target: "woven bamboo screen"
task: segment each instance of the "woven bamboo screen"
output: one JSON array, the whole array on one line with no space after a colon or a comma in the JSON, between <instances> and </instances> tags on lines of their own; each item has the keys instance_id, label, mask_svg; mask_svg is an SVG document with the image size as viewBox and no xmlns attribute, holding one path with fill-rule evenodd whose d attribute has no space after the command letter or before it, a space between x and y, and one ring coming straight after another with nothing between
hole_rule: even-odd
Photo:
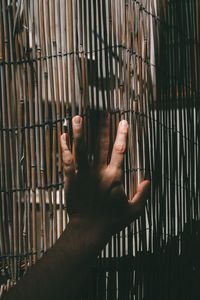
<instances>
[{"instance_id":1,"label":"woven bamboo screen","mask_svg":"<svg viewBox=\"0 0 200 300\"><path fill-rule=\"evenodd\" d=\"M138 182L144 177L152 177L152 190L142 217L113 238L102 252L94 267L83 295L83 299L167 299L196 299L194 295L200 296L197 286L200 268L199 221L200 217L199 186L199 107L200 67L199 48L200 26L199 22L200 10L199 0L139 0L49 0L24 1L20 0L1 0L0 5L0 245L1 294L6 287L14 284L33 263L50 247L55 243L67 224L67 203L63 193L63 175L59 142L63 121L66 116L71 127L71 117L79 112L84 118L84 127L89 156L92 160L92 149L95 142L91 124L95 110L105 109L111 113L111 141L114 137L118 122L124 118L128 120L130 127L127 151L124 162L124 184L129 197L133 194Z\"/></svg>"}]
</instances>

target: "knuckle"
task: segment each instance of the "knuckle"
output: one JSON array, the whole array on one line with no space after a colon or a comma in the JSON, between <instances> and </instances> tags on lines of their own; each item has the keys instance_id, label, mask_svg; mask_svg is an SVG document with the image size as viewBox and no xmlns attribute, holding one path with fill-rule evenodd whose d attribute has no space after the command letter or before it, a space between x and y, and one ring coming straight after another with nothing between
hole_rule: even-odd
<instances>
[{"instance_id":1,"label":"knuckle","mask_svg":"<svg viewBox=\"0 0 200 300\"><path fill-rule=\"evenodd\" d=\"M69 155L70 151L66 146L63 150L63 155Z\"/></svg>"},{"instance_id":2,"label":"knuckle","mask_svg":"<svg viewBox=\"0 0 200 300\"><path fill-rule=\"evenodd\" d=\"M73 159L70 151L67 151L63 153L63 160L64 164L68 166L72 164Z\"/></svg>"},{"instance_id":3,"label":"knuckle","mask_svg":"<svg viewBox=\"0 0 200 300\"><path fill-rule=\"evenodd\" d=\"M78 140L80 140L82 138L83 134L82 128L81 127L77 127L75 128L74 129L74 138Z\"/></svg>"},{"instance_id":4,"label":"knuckle","mask_svg":"<svg viewBox=\"0 0 200 300\"><path fill-rule=\"evenodd\" d=\"M69 157L65 159L65 164L69 166L70 165L72 164L72 157Z\"/></svg>"},{"instance_id":5,"label":"knuckle","mask_svg":"<svg viewBox=\"0 0 200 300\"><path fill-rule=\"evenodd\" d=\"M119 131L119 133L125 136L126 136L128 132L128 128L120 128Z\"/></svg>"},{"instance_id":6,"label":"knuckle","mask_svg":"<svg viewBox=\"0 0 200 300\"><path fill-rule=\"evenodd\" d=\"M125 146L126 145L117 143L114 145L114 149L117 153L122 154L125 152Z\"/></svg>"}]
</instances>

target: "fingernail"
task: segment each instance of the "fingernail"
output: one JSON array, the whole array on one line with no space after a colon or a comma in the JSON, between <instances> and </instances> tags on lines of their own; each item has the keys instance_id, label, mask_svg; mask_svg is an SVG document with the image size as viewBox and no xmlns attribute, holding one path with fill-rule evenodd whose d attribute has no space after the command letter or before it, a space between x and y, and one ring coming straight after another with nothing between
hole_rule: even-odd
<instances>
[{"instance_id":1,"label":"fingernail","mask_svg":"<svg viewBox=\"0 0 200 300\"><path fill-rule=\"evenodd\" d=\"M127 128L128 126L128 122L126 120L122 120L120 123L120 127L123 128Z\"/></svg>"},{"instance_id":2,"label":"fingernail","mask_svg":"<svg viewBox=\"0 0 200 300\"><path fill-rule=\"evenodd\" d=\"M75 116L77 117L74 117L73 121L75 125L80 125L82 120L83 119L79 116Z\"/></svg>"}]
</instances>

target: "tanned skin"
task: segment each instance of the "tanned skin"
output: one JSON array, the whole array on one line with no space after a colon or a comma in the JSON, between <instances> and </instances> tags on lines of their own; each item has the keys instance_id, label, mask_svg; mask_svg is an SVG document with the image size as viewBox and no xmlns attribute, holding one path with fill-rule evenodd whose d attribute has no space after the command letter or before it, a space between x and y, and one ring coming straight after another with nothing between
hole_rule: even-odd
<instances>
[{"instance_id":1,"label":"tanned skin","mask_svg":"<svg viewBox=\"0 0 200 300\"><path fill-rule=\"evenodd\" d=\"M119 125L115 142L113 148L110 163L107 165L109 146L109 115L103 115L101 122L99 140L97 148L95 168L91 169L88 162L83 140L83 121L81 117L77 116L73 118L73 131L75 150L76 164L69 149L68 142L68 134L62 134L61 139L62 155L64 168L65 180L65 190L68 204L69 222L65 231L57 242L44 256L35 266L31 268L23 278L5 295L4 300L71 300L80 299L80 292L92 264L102 248L104 247L114 233L118 232L139 216L142 213L148 193L150 182L147 180L142 181L138 188L137 192L131 200L127 199L122 182L122 174L123 158L126 147L126 143L128 131L128 123L122 120ZM78 165L78 171L74 168Z\"/></svg>"}]
</instances>

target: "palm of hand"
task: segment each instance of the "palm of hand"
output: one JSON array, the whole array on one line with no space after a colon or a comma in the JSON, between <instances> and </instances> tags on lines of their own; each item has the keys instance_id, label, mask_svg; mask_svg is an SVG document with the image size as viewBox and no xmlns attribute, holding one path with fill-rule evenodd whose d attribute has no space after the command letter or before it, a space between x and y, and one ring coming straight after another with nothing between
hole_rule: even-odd
<instances>
[{"instance_id":1,"label":"palm of hand","mask_svg":"<svg viewBox=\"0 0 200 300\"><path fill-rule=\"evenodd\" d=\"M95 168L90 168L87 159L87 155L84 149L82 127L82 119L78 116L73 119L73 130L75 150L76 162L78 166L78 170L75 169L75 161L68 147L68 136L65 134L62 135L61 140L65 177L65 190L67 202L67 208L70 220L77 219L86 219L99 224L99 226L103 226L112 233L117 232L127 225L141 213L147 194L149 187L149 181L145 180L138 186L138 191L132 200L128 200L122 184L122 173L123 157L126 147L126 142L128 131L128 125L126 121L122 121L119 126L115 143L113 149L110 163L107 166L107 160L109 144L109 116L103 117L101 124ZM79 123L75 122L79 119Z\"/></svg>"}]
</instances>

